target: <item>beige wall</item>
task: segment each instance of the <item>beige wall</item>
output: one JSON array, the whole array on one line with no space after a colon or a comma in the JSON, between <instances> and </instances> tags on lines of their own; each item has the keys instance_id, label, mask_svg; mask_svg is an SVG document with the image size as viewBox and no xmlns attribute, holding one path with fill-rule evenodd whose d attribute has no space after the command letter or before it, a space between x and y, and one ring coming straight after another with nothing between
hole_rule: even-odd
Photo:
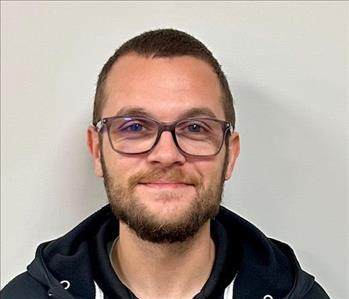
<instances>
[{"instance_id":1,"label":"beige wall","mask_svg":"<svg viewBox=\"0 0 349 299\"><path fill-rule=\"evenodd\" d=\"M105 61L120 43L140 32L161 27L174 27L194 34L211 48L223 65L235 95L238 118L237 130L241 133L242 153L234 176L227 185L224 198L225 204L256 224L268 235L291 244L305 269L314 273L333 298L349 298L348 279L348 168L348 139L349 25L348 2L122 2L8 2L1 2L1 194L1 286L30 263L38 243L60 236L106 201L101 179L95 178L85 144L85 130L89 123L92 110L92 101L97 74Z\"/></svg>"}]
</instances>

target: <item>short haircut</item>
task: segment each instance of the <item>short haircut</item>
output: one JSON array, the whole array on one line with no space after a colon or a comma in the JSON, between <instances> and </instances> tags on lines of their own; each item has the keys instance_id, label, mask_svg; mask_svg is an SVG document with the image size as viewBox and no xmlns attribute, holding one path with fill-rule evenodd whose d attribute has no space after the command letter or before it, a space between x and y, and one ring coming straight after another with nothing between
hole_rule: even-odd
<instances>
[{"instance_id":1,"label":"short haircut","mask_svg":"<svg viewBox=\"0 0 349 299\"><path fill-rule=\"evenodd\" d=\"M225 75L222 70L220 65L209 49L200 41L187 33L173 29L157 29L159 30L150 31L143 33L123 43L108 60L103 67L98 77L94 101L93 120L94 126L100 119L105 100L105 88L107 77L113 65L119 58L128 54L135 53L141 56L155 58L168 57L191 56L202 60L210 65L216 74L220 83L222 92L222 101L226 120L235 125L235 112L233 104L233 98Z\"/></svg>"}]
</instances>

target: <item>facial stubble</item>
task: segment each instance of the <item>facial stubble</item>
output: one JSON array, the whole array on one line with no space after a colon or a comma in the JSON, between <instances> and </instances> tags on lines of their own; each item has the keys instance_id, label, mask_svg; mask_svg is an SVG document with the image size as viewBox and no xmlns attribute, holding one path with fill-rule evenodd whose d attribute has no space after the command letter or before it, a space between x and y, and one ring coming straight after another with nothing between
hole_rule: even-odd
<instances>
[{"instance_id":1,"label":"facial stubble","mask_svg":"<svg viewBox=\"0 0 349 299\"><path fill-rule=\"evenodd\" d=\"M115 216L135 232L137 236L143 240L159 244L183 242L193 237L208 220L213 219L218 214L223 192L225 171L227 166L227 155L225 155L222 172L217 175L209 185L205 188L201 178L190 176L186 174L179 168L156 168L143 172L139 172L128 178L127 183L123 185L117 180L118 175L112 175L107 166L101 152L101 162L103 171L104 183L110 205ZM174 180L179 179L191 185L195 188L195 196L191 201L185 211L173 219L162 219L150 211L145 203L135 193L135 189L141 182L154 180L158 179ZM169 193L167 194L159 194L162 200L176 200L177 194Z\"/></svg>"}]
</instances>

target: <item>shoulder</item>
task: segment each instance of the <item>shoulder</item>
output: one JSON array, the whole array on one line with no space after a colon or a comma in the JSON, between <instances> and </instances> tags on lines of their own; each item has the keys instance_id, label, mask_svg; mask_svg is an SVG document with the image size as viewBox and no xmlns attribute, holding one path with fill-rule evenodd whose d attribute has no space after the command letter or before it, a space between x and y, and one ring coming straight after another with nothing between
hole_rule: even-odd
<instances>
[{"instance_id":1,"label":"shoulder","mask_svg":"<svg viewBox=\"0 0 349 299\"><path fill-rule=\"evenodd\" d=\"M330 298L326 293L322 287L316 282L315 282L311 289L309 291L303 298L304 299L330 299Z\"/></svg>"},{"instance_id":2,"label":"shoulder","mask_svg":"<svg viewBox=\"0 0 349 299\"><path fill-rule=\"evenodd\" d=\"M47 298L47 291L45 287L36 280L29 275L28 272L24 272L16 277L7 284L1 291L1 299L34 299Z\"/></svg>"}]
</instances>

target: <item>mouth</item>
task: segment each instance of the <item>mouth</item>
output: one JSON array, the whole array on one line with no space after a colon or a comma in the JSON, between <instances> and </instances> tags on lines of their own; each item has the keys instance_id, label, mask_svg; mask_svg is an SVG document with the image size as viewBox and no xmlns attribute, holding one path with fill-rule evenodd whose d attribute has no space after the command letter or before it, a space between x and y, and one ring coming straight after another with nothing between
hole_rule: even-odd
<instances>
[{"instance_id":1,"label":"mouth","mask_svg":"<svg viewBox=\"0 0 349 299\"><path fill-rule=\"evenodd\" d=\"M143 182L139 183L141 185L149 188L162 189L176 189L180 188L193 187L194 185L189 183L178 181L151 181L147 182Z\"/></svg>"}]
</instances>

